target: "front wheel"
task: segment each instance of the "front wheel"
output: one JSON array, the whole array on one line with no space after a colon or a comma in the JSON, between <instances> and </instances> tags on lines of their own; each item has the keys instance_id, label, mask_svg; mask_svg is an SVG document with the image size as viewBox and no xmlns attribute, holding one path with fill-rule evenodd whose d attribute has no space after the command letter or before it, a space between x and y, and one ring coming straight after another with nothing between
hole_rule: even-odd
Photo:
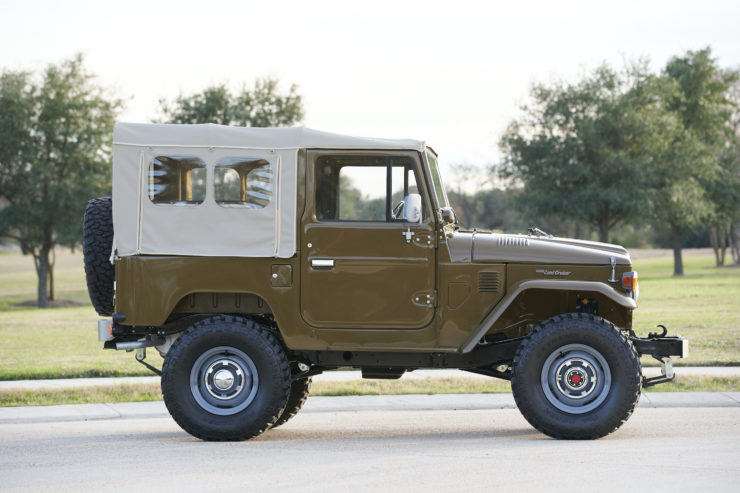
<instances>
[{"instance_id":1,"label":"front wheel","mask_svg":"<svg viewBox=\"0 0 740 493\"><path fill-rule=\"evenodd\" d=\"M575 313L555 317L536 327L518 348L512 367L512 391L517 405L524 416L535 428L552 437L567 439L593 439L602 437L616 430L629 418L639 400L642 378L639 356L628 338L612 324L594 315Z\"/></svg>"},{"instance_id":2,"label":"front wheel","mask_svg":"<svg viewBox=\"0 0 740 493\"><path fill-rule=\"evenodd\" d=\"M235 317L214 317L196 323L177 338L168 352L162 370L162 390L166 406L174 419L185 431L198 438L215 441L229 441L244 440L258 435L271 427L283 412L289 396L291 377L289 363L279 342L271 331L252 321Z\"/></svg>"}]
</instances>

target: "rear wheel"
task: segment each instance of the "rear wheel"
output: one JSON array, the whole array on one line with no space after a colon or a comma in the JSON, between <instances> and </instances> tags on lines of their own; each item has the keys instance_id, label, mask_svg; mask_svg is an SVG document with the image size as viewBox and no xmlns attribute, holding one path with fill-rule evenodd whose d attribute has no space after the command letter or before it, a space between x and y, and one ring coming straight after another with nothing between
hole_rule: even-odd
<instances>
[{"instance_id":1,"label":"rear wheel","mask_svg":"<svg viewBox=\"0 0 740 493\"><path fill-rule=\"evenodd\" d=\"M575 313L554 317L535 328L519 347L512 366L512 390L517 404L524 417L536 428L551 437L569 439L592 439L604 436L614 431L628 419L639 400L642 378L639 357L632 344L622 332L613 325L594 315Z\"/></svg>"},{"instance_id":2,"label":"rear wheel","mask_svg":"<svg viewBox=\"0 0 740 493\"><path fill-rule=\"evenodd\" d=\"M277 338L267 329L252 321L235 317L214 317L199 322L188 329L175 341L166 356L162 371L162 390L166 406L174 419L188 433L204 440L221 441L244 440L258 435L271 427L282 414L288 400L291 378L289 363Z\"/></svg>"},{"instance_id":3,"label":"rear wheel","mask_svg":"<svg viewBox=\"0 0 740 493\"><path fill-rule=\"evenodd\" d=\"M290 394L285 409L272 428L278 427L291 419L298 413L305 403L309 395L310 391L312 378L310 377L301 378L294 380L291 385Z\"/></svg>"}]
</instances>

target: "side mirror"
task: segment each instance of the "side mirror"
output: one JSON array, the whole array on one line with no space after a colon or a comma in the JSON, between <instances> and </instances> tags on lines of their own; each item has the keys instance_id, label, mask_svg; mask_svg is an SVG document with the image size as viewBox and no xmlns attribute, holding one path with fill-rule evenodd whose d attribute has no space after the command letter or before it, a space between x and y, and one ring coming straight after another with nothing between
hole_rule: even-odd
<instances>
[{"instance_id":1,"label":"side mirror","mask_svg":"<svg viewBox=\"0 0 740 493\"><path fill-rule=\"evenodd\" d=\"M412 193L406 196L404 200L404 219L413 223L421 223L422 219L422 200L421 195Z\"/></svg>"}]
</instances>

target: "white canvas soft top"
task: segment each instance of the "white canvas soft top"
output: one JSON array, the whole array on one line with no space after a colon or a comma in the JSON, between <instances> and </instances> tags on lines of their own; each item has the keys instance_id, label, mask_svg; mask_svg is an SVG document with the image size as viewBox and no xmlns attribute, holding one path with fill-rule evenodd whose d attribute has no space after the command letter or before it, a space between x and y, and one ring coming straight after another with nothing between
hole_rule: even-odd
<instances>
[{"instance_id":1,"label":"white canvas soft top","mask_svg":"<svg viewBox=\"0 0 740 493\"><path fill-rule=\"evenodd\" d=\"M410 139L382 139L358 137L329 133L302 127L272 128L234 127L211 124L185 125L165 124L116 123L114 130L114 145L132 145L181 146L185 147L196 146L266 149L288 149L311 148L342 149L398 149L423 151L425 146L424 142Z\"/></svg>"},{"instance_id":2,"label":"white canvas soft top","mask_svg":"<svg viewBox=\"0 0 740 493\"><path fill-rule=\"evenodd\" d=\"M280 128L257 128L233 127L210 124L191 125L117 123L114 128L113 157L113 203L114 251L120 257L140 254L288 258L296 253L297 206L296 202L298 149L425 150L425 143L415 140L362 138L322 132L302 127ZM263 160L269 162L271 195L268 204L260 208L225 206L214 199L214 170L217 163L234 158ZM206 167L206 197L198 204L172 203L155 203L150 199L152 162L164 156L185 156L200 160Z\"/></svg>"}]
</instances>

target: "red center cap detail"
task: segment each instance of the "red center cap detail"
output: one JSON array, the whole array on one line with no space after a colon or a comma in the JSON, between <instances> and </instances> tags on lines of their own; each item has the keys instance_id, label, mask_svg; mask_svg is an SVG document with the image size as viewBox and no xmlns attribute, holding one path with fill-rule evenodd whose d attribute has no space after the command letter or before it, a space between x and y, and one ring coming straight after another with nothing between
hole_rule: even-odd
<instances>
[{"instance_id":1,"label":"red center cap detail","mask_svg":"<svg viewBox=\"0 0 740 493\"><path fill-rule=\"evenodd\" d=\"M584 375L579 371L572 371L568 376L569 384L574 387L579 387L583 384L584 380Z\"/></svg>"}]
</instances>

